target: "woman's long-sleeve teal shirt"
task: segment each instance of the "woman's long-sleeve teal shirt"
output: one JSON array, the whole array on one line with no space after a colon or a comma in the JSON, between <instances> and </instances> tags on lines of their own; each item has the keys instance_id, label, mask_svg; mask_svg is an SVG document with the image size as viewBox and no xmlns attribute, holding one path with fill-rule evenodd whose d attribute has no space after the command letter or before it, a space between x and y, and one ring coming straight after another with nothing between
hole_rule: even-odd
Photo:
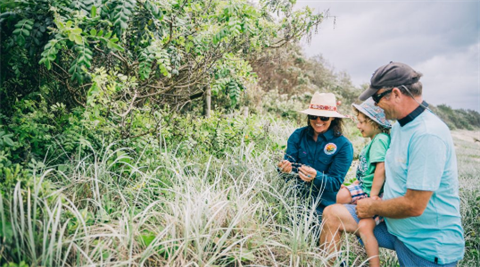
<instances>
[{"instance_id":1,"label":"woman's long-sleeve teal shirt","mask_svg":"<svg viewBox=\"0 0 480 267\"><path fill-rule=\"evenodd\" d=\"M317 171L317 175L312 182L308 183L299 180L307 186L311 186L311 190L307 190L310 195L315 199L320 196L321 201L316 208L318 213L321 214L326 206L336 203L336 195L339 190L350 167L353 160L353 147L350 141L344 136L335 136L332 129L327 130L324 134L319 134L316 142L313 138L313 128L306 126L295 130L288 140L285 159L293 163L299 163L312 167Z\"/></svg>"}]
</instances>

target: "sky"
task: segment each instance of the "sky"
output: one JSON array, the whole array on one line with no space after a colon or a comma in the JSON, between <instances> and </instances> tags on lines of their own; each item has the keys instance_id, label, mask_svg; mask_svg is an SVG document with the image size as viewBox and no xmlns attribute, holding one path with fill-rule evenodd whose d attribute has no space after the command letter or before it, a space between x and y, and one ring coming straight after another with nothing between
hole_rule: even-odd
<instances>
[{"instance_id":1,"label":"sky","mask_svg":"<svg viewBox=\"0 0 480 267\"><path fill-rule=\"evenodd\" d=\"M423 86L423 96L426 101L434 105L445 104L453 108L473 109L480 112L480 0L451 0L447 1L435 0L377 0L363 1L347 0L328 1L298 0L295 8L308 6L314 9L315 13L328 11L329 16L320 25L318 32L309 43L302 39L302 46L307 56L322 55L336 72L344 71L349 74L354 85L358 87L362 84L368 83L374 71L379 67L393 61L406 63L424 75L421 79Z\"/></svg>"}]
</instances>

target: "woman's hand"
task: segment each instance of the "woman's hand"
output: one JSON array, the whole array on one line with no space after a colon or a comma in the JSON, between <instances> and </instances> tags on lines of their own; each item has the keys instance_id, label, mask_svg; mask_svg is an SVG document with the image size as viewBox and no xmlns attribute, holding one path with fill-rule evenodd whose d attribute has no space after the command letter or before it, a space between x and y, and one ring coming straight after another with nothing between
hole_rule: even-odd
<instances>
[{"instance_id":1,"label":"woman's hand","mask_svg":"<svg viewBox=\"0 0 480 267\"><path fill-rule=\"evenodd\" d=\"M317 172L314 168L304 165L303 165L297 169L300 171L298 172L300 179L301 179L306 182L311 182L316 176Z\"/></svg>"},{"instance_id":2,"label":"woman's hand","mask_svg":"<svg viewBox=\"0 0 480 267\"><path fill-rule=\"evenodd\" d=\"M277 164L278 167L281 172L286 173L290 173L292 170L292 163L286 160L283 160Z\"/></svg>"}]
</instances>

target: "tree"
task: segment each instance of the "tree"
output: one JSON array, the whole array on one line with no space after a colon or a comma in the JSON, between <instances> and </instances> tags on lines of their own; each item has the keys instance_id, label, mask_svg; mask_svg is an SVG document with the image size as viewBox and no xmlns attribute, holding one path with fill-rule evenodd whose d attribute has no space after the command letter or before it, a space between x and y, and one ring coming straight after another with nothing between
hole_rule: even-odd
<instances>
[{"instance_id":1,"label":"tree","mask_svg":"<svg viewBox=\"0 0 480 267\"><path fill-rule=\"evenodd\" d=\"M34 133L43 136L53 136L62 130L51 107L62 104L70 114L83 114L80 123L89 122L87 130L113 134L122 139L135 137L155 132L158 119L156 112L163 109L178 110L188 103L204 97L206 91L210 91L216 98L218 106L234 106L247 83L255 82L256 76L250 65L263 50L279 48L313 32L322 20L322 14L313 14L309 8L293 11L294 0L263 0L256 4L238 0L221 1L217 0L198 1L189 0L7 0L0 3L1 45L0 88L1 124L9 125L13 117L20 124L30 112L50 112L49 120L55 127L42 120L42 130ZM39 145L48 141L39 138ZM5 133L16 132L7 128Z\"/></svg>"},{"instance_id":2,"label":"tree","mask_svg":"<svg viewBox=\"0 0 480 267\"><path fill-rule=\"evenodd\" d=\"M2 113L8 114L15 102L31 94L40 94L52 103L63 102L69 106L99 104L107 106L110 111L123 119L136 107L149 103L156 106L168 104L180 107L191 100L202 96L209 87L214 94L226 94L234 103L247 82L256 79L248 62L265 49L280 47L311 33L321 21L322 14L314 15L310 9L292 12L293 1L261 1L259 8L245 1L234 0L226 1L213 0L207 1L179 0L150 1L130 0L90 0L86 1L70 0L34 0L11 1L1 4L2 44L2 66L1 73ZM275 20L272 12L277 14Z\"/></svg>"}]
</instances>

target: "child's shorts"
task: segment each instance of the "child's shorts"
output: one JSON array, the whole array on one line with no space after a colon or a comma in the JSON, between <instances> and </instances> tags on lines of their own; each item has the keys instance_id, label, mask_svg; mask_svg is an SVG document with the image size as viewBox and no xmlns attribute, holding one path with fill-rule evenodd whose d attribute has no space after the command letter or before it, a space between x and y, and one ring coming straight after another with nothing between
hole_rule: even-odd
<instances>
[{"instance_id":1,"label":"child's shorts","mask_svg":"<svg viewBox=\"0 0 480 267\"><path fill-rule=\"evenodd\" d=\"M345 187L350 191L350 193L352 198L352 200L351 204L355 204L356 205L358 200L359 200L370 197L368 195L368 194L363 191L362 187L358 184L353 184ZM372 218L375 220L376 225L384 221L383 217L376 215ZM381 195L380 198L382 197Z\"/></svg>"},{"instance_id":2,"label":"child's shorts","mask_svg":"<svg viewBox=\"0 0 480 267\"><path fill-rule=\"evenodd\" d=\"M358 184L353 184L345 187L350 191L350 193L352 198L352 204L357 204L357 201L361 199L368 198L369 196L363 191L362 187Z\"/></svg>"}]
</instances>

